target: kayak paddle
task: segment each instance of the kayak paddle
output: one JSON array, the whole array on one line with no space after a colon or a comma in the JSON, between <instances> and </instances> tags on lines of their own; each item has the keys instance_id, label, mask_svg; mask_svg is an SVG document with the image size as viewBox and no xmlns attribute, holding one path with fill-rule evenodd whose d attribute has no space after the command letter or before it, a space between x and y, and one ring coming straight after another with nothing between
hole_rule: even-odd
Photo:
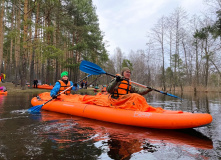
<instances>
[{"instance_id":1,"label":"kayak paddle","mask_svg":"<svg viewBox=\"0 0 221 160\"><path fill-rule=\"evenodd\" d=\"M84 72L89 74L96 75L105 74L113 77L117 77L114 75L110 74L106 72L99 66L98 65L88 61L83 60L80 65L80 70ZM140 86L145 87L152 90L160 93L166 95L183 100L180 97L170 94L166 92L160 91L156 89L140 84L136 82L130 81L132 83Z\"/></svg>"},{"instance_id":2,"label":"kayak paddle","mask_svg":"<svg viewBox=\"0 0 221 160\"><path fill-rule=\"evenodd\" d=\"M44 103L40 105L34 106L28 109L29 112L40 112L41 109L44 105L53 100L53 98L51 98L51 99ZM58 96L63 93L67 91L68 90L73 87L73 85L69 87L63 91L56 95L57 96ZM88 75L82 79L77 82L78 83L92 75L93 74L90 74Z\"/></svg>"}]
</instances>

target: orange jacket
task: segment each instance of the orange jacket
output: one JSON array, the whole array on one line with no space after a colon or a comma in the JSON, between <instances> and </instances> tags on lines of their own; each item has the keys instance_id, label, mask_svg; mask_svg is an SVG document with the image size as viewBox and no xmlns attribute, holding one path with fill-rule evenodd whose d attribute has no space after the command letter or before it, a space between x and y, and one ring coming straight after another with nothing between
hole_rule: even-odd
<instances>
[{"instance_id":1,"label":"orange jacket","mask_svg":"<svg viewBox=\"0 0 221 160\"><path fill-rule=\"evenodd\" d=\"M67 86L62 80L58 80L58 82L59 82L61 86L59 91L58 94L60 93L71 86L70 81L68 81ZM71 88L69 89L62 94L70 95L71 91Z\"/></svg>"},{"instance_id":2,"label":"orange jacket","mask_svg":"<svg viewBox=\"0 0 221 160\"><path fill-rule=\"evenodd\" d=\"M122 80L124 81L121 81L116 90L115 88L114 91L113 96L115 97L119 97L121 95L129 94L131 90L131 82L126 80Z\"/></svg>"},{"instance_id":3,"label":"orange jacket","mask_svg":"<svg viewBox=\"0 0 221 160\"><path fill-rule=\"evenodd\" d=\"M106 87L103 87L101 91L102 92L106 92Z\"/></svg>"}]
</instances>

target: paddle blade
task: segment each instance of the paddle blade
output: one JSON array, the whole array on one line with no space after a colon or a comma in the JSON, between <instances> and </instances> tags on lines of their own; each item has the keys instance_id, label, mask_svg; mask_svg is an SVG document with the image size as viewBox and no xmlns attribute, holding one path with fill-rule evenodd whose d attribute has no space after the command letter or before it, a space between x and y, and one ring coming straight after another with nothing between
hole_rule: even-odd
<instances>
[{"instance_id":1,"label":"paddle blade","mask_svg":"<svg viewBox=\"0 0 221 160\"><path fill-rule=\"evenodd\" d=\"M41 105L34 106L28 109L28 111L34 113L32 112L38 113L36 112L40 112L40 111L43 106L43 104Z\"/></svg>"},{"instance_id":2,"label":"paddle blade","mask_svg":"<svg viewBox=\"0 0 221 160\"><path fill-rule=\"evenodd\" d=\"M101 67L91 62L83 60L80 65L80 70L84 72L89 74L94 75L106 74L106 72L101 68L99 68Z\"/></svg>"},{"instance_id":3,"label":"paddle blade","mask_svg":"<svg viewBox=\"0 0 221 160\"><path fill-rule=\"evenodd\" d=\"M165 92L161 91L158 91L161 93L172 97L180 99L182 102L183 99L179 97Z\"/></svg>"}]
</instances>

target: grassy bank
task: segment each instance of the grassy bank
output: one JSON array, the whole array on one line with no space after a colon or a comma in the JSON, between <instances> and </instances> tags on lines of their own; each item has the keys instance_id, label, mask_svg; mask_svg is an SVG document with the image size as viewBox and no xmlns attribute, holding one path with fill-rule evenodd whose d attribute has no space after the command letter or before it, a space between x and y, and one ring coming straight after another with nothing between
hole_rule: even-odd
<instances>
[{"instance_id":1,"label":"grassy bank","mask_svg":"<svg viewBox=\"0 0 221 160\"><path fill-rule=\"evenodd\" d=\"M22 90L20 84L19 86L18 84L16 88L15 85L13 83L9 82L4 82L6 83L0 83L0 86L5 86L7 89L8 93L12 94L15 93L39 93L46 92L50 92L50 90L45 89L41 89L31 88L33 87L29 88L27 85L25 90ZM76 92L79 94L93 94L93 88L90 88L86 89L81 89Z\"/></svg>"}]
</instances>

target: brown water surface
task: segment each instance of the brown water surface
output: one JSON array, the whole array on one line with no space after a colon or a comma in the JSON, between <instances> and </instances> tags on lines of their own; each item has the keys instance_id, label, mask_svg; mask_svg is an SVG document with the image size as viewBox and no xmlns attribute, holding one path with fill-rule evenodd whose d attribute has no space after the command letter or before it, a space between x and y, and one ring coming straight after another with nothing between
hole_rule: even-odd
<instances>
[{"instance_id":1,"label":"brown water surface","mask_svg":"<svg viewBox=\"0 0 221 160\"><path fill-rule=\"evenodd\" d=\"M165 109L189 111L209 113L213 116L213 122L209 125L203 127L185 130L161 130L127 126L104 122L63 114L43 111L38 114L31 114L26 111L31 107L30 101L32 97L37 95L29 93L8 94L7 96L0 96L0 160L15 160L19 159L28 160L33 159L40 160L47 159L51 160L56 159L117 159L175 159L220 159L221 155L221 120L220 116L221 112L221 96L219 93L207 94L200 94L194 95L190 93L182 95L178 93L174 95L184 98L182 102L175 98L152 92L146 97L149 104L156 107L161 107Z\"/></svg>"}]
</instances>

